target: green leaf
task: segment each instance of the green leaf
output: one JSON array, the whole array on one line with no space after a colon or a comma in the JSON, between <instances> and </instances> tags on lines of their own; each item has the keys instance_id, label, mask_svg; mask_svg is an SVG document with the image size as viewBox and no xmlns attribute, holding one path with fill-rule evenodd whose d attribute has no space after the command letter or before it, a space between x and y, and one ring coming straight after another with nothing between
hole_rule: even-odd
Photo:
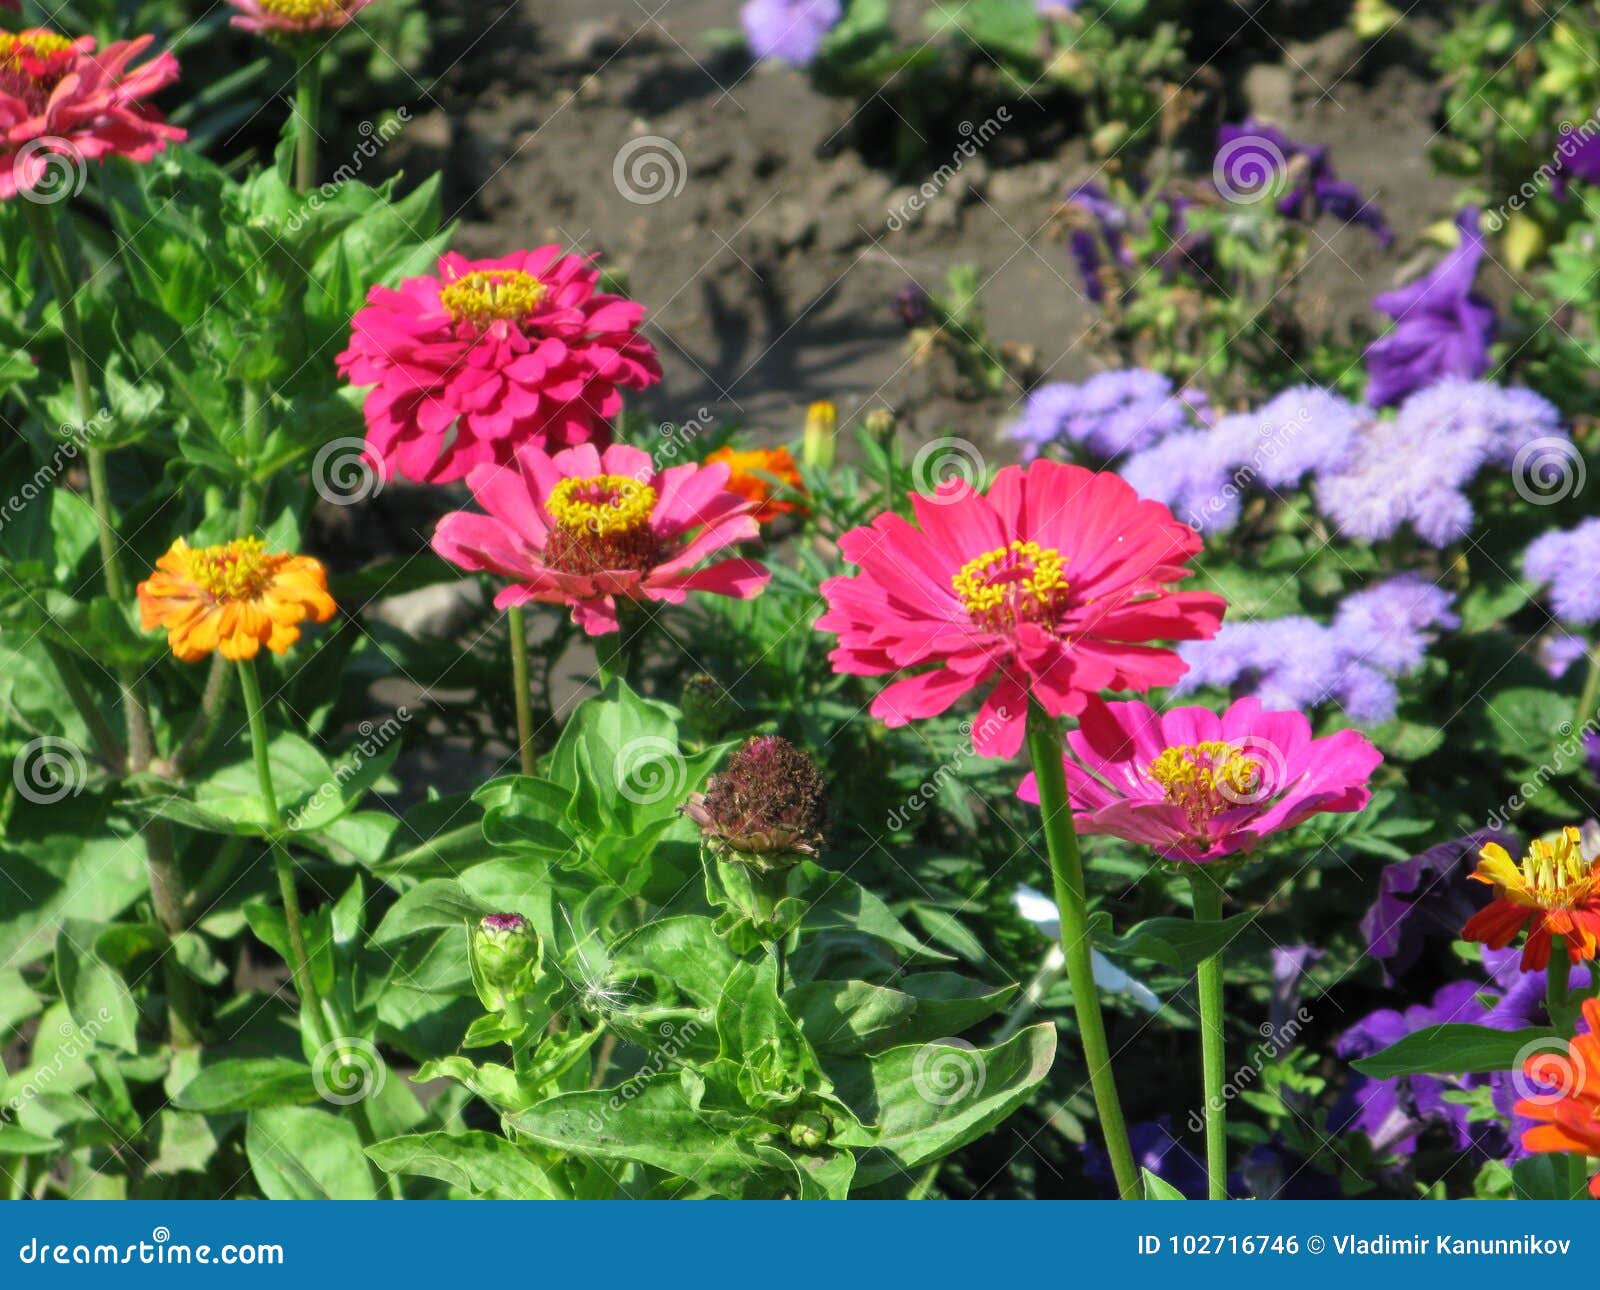
<instances>
[{"instance_id":1,"label":"green leaf","mask_svg":"<svg viewBox=\"0 0 1600 1290\"><path fill-rule=\"evenodd\" d=\"M799 926L802 937L833 932L851 932L864 934L885 942L911 956L936 960L950 957L930 948L906 929L882 900L842 874L824 869L812 862L804 861L791 880L791 893L808 906Z\"/></svg>"},{"instance_id":2,"label":"green leaf","mask_svg":"<svg viewBox=\"0 0 1600 1290\"><path fill-rule=\"evenodd\" d=\"M257 1184L267 1199L348 1199L369 1200L375 1198L372 1174L353 1123L320 1110L298 1107L277 1107L250 1111L245 1140L246 1152Z\"/></svg>"},{"instance_id":3,"label":"green leaf","mask_svg":"<svg viewBox=\"0 0 1600 1290\"><path fill-rule=\"evenodd\" d=\"M211 1115L314 1102L319 1096L310 1066L287 1058L266 1057L229 1059L204 1068L174 1096L173 1102L179 1109Z\"/></svg>"},{"instance_id":4,"label":"green leaf","mask_svg":"<svg viewBox=\"0 0 1600 1290\"><path fill-rule=\"evenodd\" d=\"M56 972L62 995L79 1030L96 1044L118 1048L130 1054L137 1052L137 1006L122 976L95 956L91 948L102 928L73 918L64 922L56 941Z\"/></svg>"},{"instance_id":5,"label":"green leaf","mask_svg":"<svg viewBox=\"0 0 1600 1290\"><path fill-rule=\"evenodd\" d=\"M655 920L621 938L612 949L612 976L619 982L630 978L652 980L656 986L656 1003L670 1003L684 998L703 1008L714 1009L738 961L723 938L716 933L712 920L700 915L687 915Z\"/></svg>"},{"instance_id":6,"label":"green leaf","mask_svg":"<svg viewBox=\"0 0 1600 1290\"><path fill-rule=\"evenodd\" d=\"M1409 1075L1489 1073L1517 1070L1529 1050L1559 1042L1556 1032L1547 1028L1531 1028L1514 1031L1505 1031L1472 1024L1446 1024L1419 1030L1376 1054L1351 1063L1357 1071L1374 1079L1386 1079Z\"/></svg>"},{"instance_id":7,"label":"green leaf","mask_svg":"<svg viewBox=\"0 0 1600 1290\"><path fill-rule=\"evenodd\" d=\"M952 973L931 973L904 977L898 990L861 981L819 981L794 987L785 994L785 1002L816 1052L846 1055L879 1052L886 1048L959 1034L985 1017L1001 1011L1019 988L1013 985L997 990Z\"/></svg>"},{"instance_id":8,"label":"green leaf","mask_svg":"<svg viewBox=\"0 0 1600 1290\"><path fill-rule=\"evenodd\" d=\"M560 1199L565 1192L530 1154L497 1134L473 1131L459 1134L436 1132L403 1136L375 1144L367 1153L386 1173L436 1178L476 1197L510 1200Z\"/></svg>"},{"instance_id":9,"label":"green leaf","mask_svg":"<svg viewBox=\"0 0 1600 1290\"><path fill-rule=\"evenodd\" d=\"M1186 1200L1185 1195L1153 1173L1147 1167L1141 1170L1145 1200Z\"/></svg>"},{"instance_id":10,"label":"green leaf","mask_svg":"<svg viewBox=\"0 0 1600 1290\"><path fill-rule=\"evenodd\" d=\"M395 943L424 931L473 923L489 911L461 890L460 882L447 879L429 879L418 884L403 894L389 910L374 933L373 943L380 946Z\"/></svg>"},{"instance_id":11,"label":"green leaf","mask_svg":"<svg viewBox=\"0 0 1600 1290\"><path fill-rule=\"evenodd\" d=\"M1093 930L1095 946L1104 953L1157 962L1182 972L1191 972L1202 960L1224 950L1256 920L1255 911L1246 911L1216 922L1197 922L1193 919L1168 917L1149 919L1136 925L1120 938L1101 935L1107 926L1103 915L1095 915Z\"/></svg>"}]
</instances>

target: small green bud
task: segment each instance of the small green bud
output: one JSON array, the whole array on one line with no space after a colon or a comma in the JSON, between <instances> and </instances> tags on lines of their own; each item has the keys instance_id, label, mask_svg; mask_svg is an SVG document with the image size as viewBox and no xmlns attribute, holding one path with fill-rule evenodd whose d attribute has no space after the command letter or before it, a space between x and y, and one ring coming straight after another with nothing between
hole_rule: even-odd
<instances>
[{"instance_id":1,"label":"small green bud","mask_svg":"<svg viewBox=\"0 0 1600 1290\"><path fill-rule=\"evenodd\" d=\"M470 960L475 987L485 1007L491 1011L503 1011L508 1001L515 1002L534 991L542 974L542 942L532 925L519 914L502 913L485 916L473 930L470 942Z\"/></svg>"},{"instance_id":2,"label":"small green bud","mask_svg":"<svg viewBox=\"0 0 1600 1290\"><path fill-rule=\"evenodd\" d=\"M799 1114L789 1126L788 1131L789 1142L804 1150L817 1150L827 1143L831 1127L829 1120L822 1113L815 1111L806 1111Z\"/></svg>"},{"instance_id":3,"label":"small green bud","mask_svg":"<svg viewBox=\"0 0 1600 1290\"><path fill-rule=\"evenodd\" d=\"M686 723L697 737L706 740L713 739L726 728L732 715L727 695L719 683L710 675L702 672L690 677L685 686L682 698L682 707Z\"/></svg>"}]
</instances>

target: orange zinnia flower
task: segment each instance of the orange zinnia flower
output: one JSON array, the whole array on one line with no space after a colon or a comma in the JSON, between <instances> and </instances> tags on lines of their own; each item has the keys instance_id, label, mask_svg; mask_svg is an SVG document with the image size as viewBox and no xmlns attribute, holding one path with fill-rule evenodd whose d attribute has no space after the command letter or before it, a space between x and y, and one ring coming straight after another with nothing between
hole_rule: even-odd
<instances>
[{"instance_id":1,"label":"orange zinnia flower","mask_svg":"<svg viewBox=\"0 0 1600 1290\"><path fill-rule=\"evenodd\" d=\"M1523 1146L1528 1151L1542 1153L1568 1153L1584 1156L1600 1156L1600 1000L1590 999L1583 1003L1583 1013L1590 1031L1571 1040L1565 1054L1542 1052L1527 1059L1522 1071L1528 1082L1553 1091L1535 1093L1515 1103L1514 1112L1537 1123L1523 1133ZM1589 1195L1600 1200L1600 1172L1590 1180Z\"/></svg>"},{"instance_id":2,"label":"orange zinnia flower","mask_svg":"<svg viewBox=\"0 0 1600 1290\"><path fill-rule=\"evenodd\" d=\"M805 492L798 468L788 448L738 450L724 446L706 457L706 464L727 463L731 472L726 489L758 505L754 515L759 523L767 523L783 514L804 513L807 508L802 500L783 494L798 494L803 498ZM775 478L783 487L776 486L768 476Z\"/></svg>"},{"instance_id":3,"label":"orange zinnia flower","mask_svg":"<svg viewBox=\"0 0 1600 1290\"><path fill-rule=\"evenodd\" d=\"M1532 918L1534 924L1525 943L1521 964L1523 971L1543 970L1549 965L1553 935L1563 936L1571 963L1594 959L1600 946L1600 863L1584 859L1577 827L1566 827L1555 841L1535 840L1519 865L1500 844L1490 843L1481 848L1479 863L1472 879L1493 886L1496 898L1464 925L1463 938L1483 942L1494 949L1504 949Z\"/></svg>"},{"instance_id":4,"label":"orange zinnia flower","mask_svg":"<svg viewBox=\"0 0 1600 1290\"><path fill-rule=\"evenodd\" d=\"M218 650L228 659L253 659L263 643L275 653L283 653L299 639L301 620L327 621L336 612L322 564L308 556L266 553L259 538L246 538L207 548L193 549L180 537L157 563L157 570L137 587L142 629L164 628L175 657L193 663Z\"/></svg>"}]
</instances>

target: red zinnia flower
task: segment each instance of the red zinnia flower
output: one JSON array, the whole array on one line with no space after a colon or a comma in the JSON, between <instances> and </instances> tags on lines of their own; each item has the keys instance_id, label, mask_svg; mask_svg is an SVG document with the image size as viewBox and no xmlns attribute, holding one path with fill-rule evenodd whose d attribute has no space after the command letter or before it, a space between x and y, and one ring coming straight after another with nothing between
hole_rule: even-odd
<instances>
[{"instance_id":1,"label":"red zinnia flower","mask_svg":"<svg viewBox=\"0 0 1600 1290\"><path fill-rule=\"evenodd\" d=\"M152 35L112 44L98 54L94 37L72 39L41 28L0 35L0 200L34 190L51 172L51 155L66 157L73 165L115 154L146 163L169 142L185 139L185 130L165 124L157 114L141 102L178 78L178 63L170 53L162 53L134 69L130 65L153 43Z\"/></svg>"},{"instance_id":2,"label":"red zinnia flower","mask_svg":"<svg viewBox=\"0 0 1600 1290\"><path fill-rule=\"evenodd\" d=\"M1263 711L1259 699L1242 697L1221 715L1195 706L1158 712L1141 702L1090 703L1081 714L1079 728L1068 733L1064 767L1075 822L1080 832L1115 836L1146 845L1170 860L1208 862L1251 850L1267 835L1295 826L1318 812L1357 812L1371 799L1366 782L1382 757L1366 738L1352 729L1314 740L1306 717L1293 711ZM1025 801L1039 802L1034 775L1027 775L1018 793Z\"/></svg>"},{"instance_id":3,"label":"red zinnia flower","mask_svg":"<svg viewBox=\"0 0 1600 1290\"><path fill-rule=\"evenodd\" d=\"M337 358L339 371L355 385L374 385L365 402L368 446L386 475L395 471L420 482L443 482L465 477L475 465L510 463L516 447L531 441L549 450L609 437L608 421L621 407L620 387L643 389L661 378L655 349L638 333L644 306L594 289L599 275L585 260L550 245L496 259L471 261L451 252L438 260L438 275L409 278L396 290L375 286L353 321L350 347Z\"/></svg>"},{"instance_id":4,"label":"red zinnia flower","mask_svg":"<svg viewBox=\"0 0 1600 1290\"><path fill-rule=\"evenodd\" d=\"M1496 898L1467 922L1462 931L1464 939L1483 942L1493 949L1504 949L1533 920L1520 963L1523 971L1543 971L1549 966L1553 935L1562 935L1571 964L1593 959L1600 950L1600 861L1584 858L1579 829L1568 826L1553 842L1540 839L1530 843L1529 853L1517 864L1501 844L1489 842L1479 851L1480 861L1471 879L1493 886Z\"/></svg>"},{"instance_id":5,"label":"red zinnia flower","mask_svg":"<svg viewBox=\"0 0 1600 1290\"><path fill-rule=\"evenodd\" d=\"M468 476L468 485L487 515L457 511L441 518L432 545L441 556L463 568L495 573L513 580L494 600L500 608L536 601L570 605L574 621L592 636L618 630L616 597L680 604L690 590L747 598L759 593L771 576L759 562L738 557L695 568L707 556L760 533L749 502L726 490L728 467L683 465L657 472L646 452L622 444L601 451L586 443L551 456L532 444L517 450L514 467L479 466Z\"/></svg>"},{"instance_id":6,"label":"red zinnia flower","mask_svg":"<svg viewBox=\"0 0 1600 1290\"><path fill-rule=\"evenodd\" d=\"M932 665L888 685L873 701L872 713L892 726L939 714L966 693L995 681L973 726L973 746L980 755L1010 757L1021 748L1030 694L1052 715L1076 714L1100 691L1169 685L1187 669L1177 654L1150 641L1208 639L1217 632L1226 603L1217 595L1168 589L1191 572L1185 564L1202 546L1200 537L1158 502L1143 500L1118 476L1047 461L1001 469L986 496L959 479L911 500L921 529L890 512L840 538L841 551L862 573L824 581L821 590L830 607L815 625L840 637L831 657L837 672L873 676Z\"/></svg>"},{"instance_id":7,"label":"red zinnia flower","mask_svg":"<svg viewBox=\"0 0 1600 1290\"><path fill-rule=\"evenodd\" d=\"M229 22L234 27L266 35L291 36L336 30L348 24L355 15L370 4L373 0L227 0L238 12Z\"/></svg>"},{"instance_id":8,"label":"red zinnia flower","mask_svg":"<svg viewBox=\"0 0 1600 1290\"><path fill-rule=\"evenodd\" d=\"M1581 1009L1589 1031L1571 1040L1565 1055L1544 1051L1529 1057L1522 1070L1525 1077L1532 1083L1555 1090L1518 1100L1513 1109L1516 1115L1537 1122L1524 1131L1522 1145L1527 1151L1539 1153L1567 1153L1583 1156L1600 1156L1600 1000L1587 999ZM1600 1172L1589 1180L1590 1196L1600 1200Z\"/></svg>"}]
</instances>

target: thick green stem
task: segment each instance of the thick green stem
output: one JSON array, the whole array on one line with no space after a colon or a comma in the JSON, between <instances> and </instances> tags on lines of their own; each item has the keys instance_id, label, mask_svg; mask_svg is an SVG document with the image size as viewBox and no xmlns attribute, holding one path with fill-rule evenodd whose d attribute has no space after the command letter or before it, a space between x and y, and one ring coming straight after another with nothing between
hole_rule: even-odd
<instances>
[{"instance_id":1,"label":"thick green stem","mask_svg":"<svg viewBox=\"0 0 1600 1290\"><path fill-rule=\"evenodd\" d=\"M524 775L534 775L535 763L526 623L522 606L513 606L507 611L520 768Z\"/></svg>"},{"instance_id":2,"label":"thick green stem","mask_svg":"<svg viewBox=\"0 0 1600 1290\"><path fill-rule=\"evenodd\" d=\"M1580 731L1588 731L1590 722L1595 719L1597 706L1600 702L1600 646L1591 645L1588 650L1585 678L1575 711L1575 727Z\"/></svg>"},{"instance_id":3,"label":"thick green stem","mask_svg":"<svg viewBox=\"0 0 1600 1290\"><path fill-rule=\"evenodd\" d=\"M1027 740L1035 774L1060 921L1061 941L1083 1048L1100 1123L1121 1199L1139 1199L1143 1193L1116 1087L1094 975L1083 869L1066 789L1060 722L1048 715L1036 701L1030 700L1027 722Z\"/></svg>"},{"instance_id":4,"label":"thick green stem","mask_svg":"<svg viewBox=\"0 0 1600 1290\"><path fill-rule=\"evenodd\" d=\"M1209 1199L1225 1199L1228 1161L1226 1121L1222 951L1202 959L1197 968L1201 1023L1205 1133ZM1193 894L1193 914L1196 922L1218 922L1222 916L1222 889L1215 877L1201 866L1189 875Z\"/></svg>"},{"instance_id":5,"label":"thick green stem","mask_svg":"<svg viewBox=\"0 0 1600 1290\"><path fill-rule=\"evenodd\" d=\"M307 56L300 66L297 75L295 109L296 118L295 187L302 193L310 191L316 185L318 170L318 138L317 127L320 115L321 91L321 50Z\"/></svg>"},{"instance_id":6,"label":"thick green stem","mask_svg":"<svg viewBox=\"0 0 1600 1290\"><path fill-rule=\"evenodd\" d=\"M630 683L638 633L638 615L631 606L619 599L617 606L618 630L598 637L596 643L600 681L603 689L613 680Z\"/></svg>"},{"instance_id":7,"label":"thick green stem","mask_svg":"<svg viewBox=\"0 0 1600 1290\"><path fill-rule=\"evenodd\" d=\"M1547 968L1546 1005L1550 1023L1559 1034L1565 1036L1574 1033L1578 1008L1571 997L1570 986L1571 966L1564 937L1558 935L1551 938L1551 957Z\"/></svg>"},{"instance_id":8,"label":"thick green stem","mask_svg":"<svg viewBox=\"0 0 1600 1290\"><path fill-rule=\"evenodd\" d=\"M508 1025L517 1029L519 1033L511 1044L514 1072L520 1081L530 1076L532 1071L530 1038L526 1031L528 1023L527 1013L520 998L505 998L503 1014Z\"/></svg>"}]
</instances>

